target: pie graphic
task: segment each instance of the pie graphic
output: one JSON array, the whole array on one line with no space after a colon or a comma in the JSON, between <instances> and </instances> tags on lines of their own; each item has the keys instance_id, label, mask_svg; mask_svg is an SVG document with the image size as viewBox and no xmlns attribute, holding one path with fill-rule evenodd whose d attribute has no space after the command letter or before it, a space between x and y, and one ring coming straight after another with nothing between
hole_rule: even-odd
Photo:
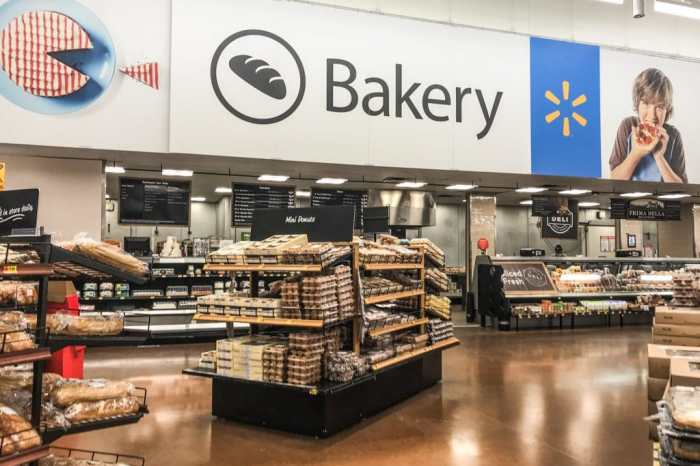
<instances>
[{"instance_id":1,"label":"pie graphic","mask_svg":"<svg viewBox=\"0 0 700 466\"><path fill-rule=\"evenodd\" d=\"M49 11L29 11L15 18L0 32L0 65L14 83L32 95L44 97L61 97L69 95L83 88L90 78L84 74L70 67L53 57L52 53L94 48L89 36L81 26L70 18L60 13Z\"/></svg>"},{"instance_id":2,"label":"pie graphic","mask_svg":"<svg viewBox=\"0 0 700 466\"><path fill-rule=\"evenodd\" d=\"M120 72L146 85L155 89L159 89L159 84L160 80L159 75L159 64L156 62L149 62L136 65L133 65L120 68Z\"/></svg>"}]
</instances>

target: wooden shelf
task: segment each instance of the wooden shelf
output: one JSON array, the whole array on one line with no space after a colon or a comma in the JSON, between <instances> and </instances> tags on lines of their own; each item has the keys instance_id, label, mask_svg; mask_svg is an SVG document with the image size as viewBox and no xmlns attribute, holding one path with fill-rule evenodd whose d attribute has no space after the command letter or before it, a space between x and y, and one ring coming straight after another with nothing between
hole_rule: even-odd
<instances>
[{"instance_id":1,"label":"wooden shelf","mask_svg":"<svg viewBox=\"0 0 700 466\"><path fill-rule=\"evenodd\" d=\"M196 313L192 320L202 321L217 322L244 323L259 325L278 326L320 329L324 327L324 320L318 320L292 319L273 318L235 316L222 315L206 314Z\"/></svg>"},{"instance_id":2,"label":"wooden shelf","mask_svg":"<svg viewBox=\"0 0 700 466\"><path fill-rule=\"evenodd\" d=\"M324 267L320 264L230 264L208 263L202 268L206 271L219 272L321 272Z\"/></svg>"},{"instance_id":3,"label":"wooden shelf","mask_svg":"<svg viewBox=\"0 0 700 466\"><path fill-rule=\"evenodd\" d=\"M443 350L460 344L459 340L453 337L439 342L433 345L407 352L395 357L372 365L371 368L375 372L398 364L423 355L433 351Z\"/></svg>"},{"instance_id":4,"label":"wooden shelf","mask_svg":"<svg viewBox=\"0 0 700 466\"><path fill-rule=\"evenodd\" d=\"M36 461L49 455L49 445L44 445L39 447L33 448L10 455L2 457L0 457L0 466L18 466L28 464Z\"/></svg>"},{"instance_id":5,"label":"wooden shelf","mask_svg":"<svg viewBox=\"0 0 700 466\"><path fill-rule=\"evenodd\" d=\"M39 348L30 350L13 352L0 353L0 366L20 364L50 359L51 356L49 348Z\"/></svg>"},{"instance_id":6,"label":"wooden shelf","mask_svg":"<svg viewBox=\"0 0 700 466\"><path fill-rule=\"evenodd\" d=\"M381 295L372 296L368 296L364 298L365 304L375 304L390 301L424 295L424 289L419 289L417 290L412 290L393 293Z\"/></svg>"},{"instance_id":7,"label":"wooden shelf","mask_svg":"<svg viewBox=\"0 0 700 466\"><path fill-rule=\"evenodd\" d=\"M365 263L367 264L362 264L362 268L368 271L391 270L419 270L424 268L423 263Z\"/></svg>"},{"instance_id":8,"label":"wooden shelf","mask_svg":"<svg viewBox=\"0 0 700 466\"><path fill-rule=\"evenodd\" d=\"M394 332L399 331L418 326L423 325L428 323L429 319L427 318L422 318L413 321L404 323L371 329L368 332L369 336L374 337Z\"/></svg>"},{"instance_id":9,"label":"wooden shelf","mask_svg":"<svg viewBox=\"0 0 700 466\"><path fill-rule=\"evenodd\" d=\"M48 264L19 264L15 265L11 264L0 265L0 277L30 276L43 276L52 275L54 272L54 268Z\"/></svg>"}]
</instances>

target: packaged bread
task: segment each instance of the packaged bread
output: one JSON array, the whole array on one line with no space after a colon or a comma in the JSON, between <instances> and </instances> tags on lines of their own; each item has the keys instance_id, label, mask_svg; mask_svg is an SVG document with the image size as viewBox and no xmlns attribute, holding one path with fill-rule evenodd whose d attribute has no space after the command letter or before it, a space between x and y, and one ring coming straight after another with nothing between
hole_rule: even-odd
<instances>
[{"instance_id":1,"label":"packaged bread","mask_svg":"<svg viewBox=\"0 0 700 466\"><path fill-rule=\"evenodd\" d=\"M134 391L134 386L130 383L122 381L115 382L104 379L92 379L88 380L66 379L61 383L57 384L51 393L51 399L56 406L62 407L66 407L75 403L84 402L91 402L117 398L122 398L130 396Z\"/></svg>"},{"instance_id":2,"label":"packaged bread","mask_svg":"<svg viewBox=\"0 0 700 466\"><path fill-rule=\"evenodd\" d=\"M130 466L123 463L107 463L100 461L84 459L64 457L61 457L53 455L48 456L39 460L39 466Z\"/></svg>"},{"instance_id":3,"label":"packaged bread","mask_svg":"<svg viewBox=\"0 0 700 466\"><path fill-rule=\"evenodd\" d=\"M33 349L35 345L31 335L23 330L19 329L15 326L0 323L0 352L4 353L22 351Z\"/></svg>"},{"instance_id":4,"label":"packaged bread","mask_svg":"<svg viewBox=\"0 0 700 466\"><path fill-rule=\"evenodd\" d=\"M112 266L116 268L132 274L142 276L148 274L148 265L144 262L132 256L119 247L108 243L97 241L88 237L84 232L76 236L72 242L68 243L59 243L60 247L86 256L98 261Z\"/></svg>"},{"instance_id":5,"label":"packaged bread","mask_svg":"<svg viewBox=\"0 0 700 466\"><path fill-rule=\"evenodd\" d=\"M99 336L118 335L122 333L124 324L122 313L113 313L107 316L103 315L91 316L74 316L67 314L58 313L47 316L47 328L50 334L59 335L84 336Z\"/></svg>"},{"instance_id":6,"label":"packaged bread","mask_svg":"<svg viewBox=\"0 0 700 466\"><path fill-rule=\"evenodd\" d=\"M89 401L76 403L71 405L65 409L64 413L67 420L72 423L76 422L96 420L106 418L123 415L128 415L138 413L140 406L138 399L132 396L115 398L99 401Z\"/></svg>"},{"instance_id":7,"label":"packaged bread","mask_svg":"<svg viewBox=\"0 0 700 466\"><path fill-rule=\"evenodd\" d=\"M16 304L20 306L28 306L34 304L36 304L38 295L35 284L16 281L0 281L0 303L7 304Z\"/></svg>"},{"instance_id":8,"label":"packaged bread","mask_svg":"<svg viewBox=\"0 0 700 466\"><path fill-rule=\"evenodd\" d=\"M0 403L0 436L2 439L2 447L0 454L5 455L9 455L21 451L37 447L41 445L41 440L38 434L27 420L21 416L13 409Z\"/></svg>"}]
</instances>

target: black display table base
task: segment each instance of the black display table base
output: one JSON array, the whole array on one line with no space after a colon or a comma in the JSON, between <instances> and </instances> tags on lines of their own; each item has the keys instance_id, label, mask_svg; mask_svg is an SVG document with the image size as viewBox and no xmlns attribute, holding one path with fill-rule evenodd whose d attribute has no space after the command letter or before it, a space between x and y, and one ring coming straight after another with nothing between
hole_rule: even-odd
<instances>
[{"instance_id":1,"label":"black display table base","mask_svg":"<svg viewBox=\"0 0 700 466\"><path fill-rule=\"evenodd\" d=\"M442 351L434 351L414 360L373 373L349 383L324 386L315 389L287 385L263 383L212 375L212 414L218 417L310 436L327 438L437 383L442 377ZM204 375L191 371L184 371L193 375Z\"/></svg>"}]
</instances>

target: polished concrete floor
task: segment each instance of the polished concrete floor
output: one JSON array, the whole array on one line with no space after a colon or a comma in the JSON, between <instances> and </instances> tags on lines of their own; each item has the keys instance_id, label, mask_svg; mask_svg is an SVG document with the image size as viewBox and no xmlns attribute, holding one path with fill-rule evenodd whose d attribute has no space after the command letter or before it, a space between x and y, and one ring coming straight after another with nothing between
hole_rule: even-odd
<instances>
[{"instance_id":1,"label":"polished concrete floor","mask_svg":"<svg viewBox=\"0 0 700 466\"><path fill-rule=\"evenodd\" d=\"M181 368L196 365L199 352L212 348L212 344L147 348L88 349L85 376L127 379L148 388L150 413L138 424L66 437L58 441L60 445L146 456L148 466L206 465L410 465L566 466L573 465L640 466L651 465L651 448L643 418L646 413L646 344L650 339L649 327L563 331L535 331L504 333L471 328L455 329L463 344L445 353L443 382L329 440L317 440L211 418L210 413L210 380L180 375Z\"/></svg>"}]
</instances>

